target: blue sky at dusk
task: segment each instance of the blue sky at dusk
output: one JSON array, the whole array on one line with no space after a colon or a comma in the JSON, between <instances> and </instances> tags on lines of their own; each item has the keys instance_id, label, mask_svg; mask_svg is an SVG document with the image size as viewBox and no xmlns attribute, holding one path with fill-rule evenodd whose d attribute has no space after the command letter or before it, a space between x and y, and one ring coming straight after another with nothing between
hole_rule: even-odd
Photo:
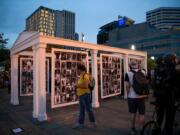
<instances>
[{"instance_id":1,"label":"blue sky at dusk","mask_svg":"<svg viewBox=\"0 0 180 135\"><path fill-rule=\"evenodd\" d=\"M118 15L126 16L136 21L134 23L138 23L146 21L146 12L153 9L160 7L180 7L180 0L0 0L0 32L4 33L5 38L9 38L8 48L12 47L12 45L20 32L22 32L25 28L25 19L35 10L40 6L43 6L57 10L64 10L62 9L69 10L75 12L76 16L76 32L79 34L83 32L85 35L87 42L96 43L96 36L99 30L99 27L107 23L118 19Z\"/></svg>"}]
</instances>

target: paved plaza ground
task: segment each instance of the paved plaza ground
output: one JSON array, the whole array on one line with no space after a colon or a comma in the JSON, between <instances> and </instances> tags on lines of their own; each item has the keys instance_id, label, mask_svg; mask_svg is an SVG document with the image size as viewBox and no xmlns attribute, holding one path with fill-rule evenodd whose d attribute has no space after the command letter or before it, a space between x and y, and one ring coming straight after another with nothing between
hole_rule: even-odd
<instances>
[{"instance_id":1,"label":"paved plaza ground","mask_svg":"<svg viewBox=\"0 0 180 135\"><path fill-rule=\"evenodd\" d=\"M32 97L20 97L20 105L16 106L12 106L9 101L10 101L10 95L8 94L6 89L0 89L0 135L12 135L11 129L20 127L24 129L24 131L17 134L22 135L129 135L129 124L130 118L128 114L127 107L127 101L118 96L104 100L100 100L100 108L94 110L98 126L96 128L92 128L88 127L88 119L86 116L86 124L84 129L78 130L73 130L72 127L76 122L78 117L78 105L76 105L55 109L50 109L50 100L48 97L47 106L47 110L48 120L45 122L39 122L35 119L32 118ZM153 107L147 103L147 108L146 119L148 120L151 118Z\"/></svg>"}]
</instances>

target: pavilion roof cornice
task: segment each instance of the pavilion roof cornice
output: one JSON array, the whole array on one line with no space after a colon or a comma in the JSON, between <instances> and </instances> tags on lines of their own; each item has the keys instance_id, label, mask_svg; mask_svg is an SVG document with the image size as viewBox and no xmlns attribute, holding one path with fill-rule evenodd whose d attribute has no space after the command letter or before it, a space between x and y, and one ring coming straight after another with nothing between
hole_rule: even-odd
<instances>
[{"instance_id":1,"label":"pavilion roof cornice","mask_svg":"<svg viewBox=\"0 0 180 135\"><path fill-rule=\"evenodd\" d=\"M82 48L87 49L100 51L104 51L117 53L131 55L136 55L145 57L147 56L147 52L133 50L120 48L117 48L105 45L96 44L84 42L82 42L66 39L56 37L46 36L41 33L35 33L28 38L17 43L17 45L15 41L15 45L11 48L11 54L12 54L18 53L26 49L35 45L42 44L47 44L63 46L72 47Z\"/></svg>"}]
</instances>

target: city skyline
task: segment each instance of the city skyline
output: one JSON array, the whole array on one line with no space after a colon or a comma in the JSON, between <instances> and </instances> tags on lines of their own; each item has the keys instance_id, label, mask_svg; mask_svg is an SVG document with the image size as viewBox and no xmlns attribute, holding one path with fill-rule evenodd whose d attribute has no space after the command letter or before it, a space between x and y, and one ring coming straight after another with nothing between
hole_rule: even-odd
<instances>
[{"instance_id":1,"label":"city skyline","mask_svg":"<svg viewBox=\"0 0 180 135\"><path fill-rule=\"evenodd\" d=\"M135 1L127 0L126 1L120 0L113 0L109 1L105 0L97 0L99 1L92 0L88 0L84 1L80 0L76 0L75 5L72 0L61 0L63 1L54 0L50 1L46 0L33 0L29 1L17 0L12 1L10 0L5 0L0 2L0 20L4 20L0 22L0 32L4 32L4 37L9 39L7 47L11 48L13 44L19 33L25 30L25 21L28 16L36 9L40 6L43 6L57 10L68 10L76 13L76 30L78 34L84 33L86 38L85 41L87 42L96 43L96 37L100 26L107 23L118 19L118 15L126 16L132 18L137 23L146 21L146 12L154 9L160 7L178 7L180 4L179 0L150 0L146 1L142 0L133 0ZM139 6L137 6L137 2L142 4Z\"/></svg>"}]
</instances>

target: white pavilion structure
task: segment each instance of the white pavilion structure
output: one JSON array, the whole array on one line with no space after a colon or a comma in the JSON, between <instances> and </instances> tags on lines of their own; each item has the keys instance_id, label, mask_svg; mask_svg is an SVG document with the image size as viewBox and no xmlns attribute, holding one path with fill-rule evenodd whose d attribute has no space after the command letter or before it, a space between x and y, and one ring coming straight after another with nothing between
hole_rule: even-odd
<instances>
[{"instance_id":1,"label":"white pavilion structure","mask_svg":"<svg viewBox=\"0 0 180 135\"><path fill-rule=\"evenodd\" d=\"M122 90L122 79L124 75L129 69L128 65L130 61L137 61L140 67L147 70L147 53L145 52L133 50L117 48L104 45L95 44L70 40L54 37L46 36L41 33L37 32L27 32L25 31L20 34L11 49L11 104L15 105L19 105L19 96L33 96L33 111L32 116L40 121L44 121L47 120L46 104L46 100L47 92L50 93L51 99L51 108L53 108L77 104L78 100L73 86L78 76L77 69L77 64L85 64L88 72L91 68L91 73L95 80L96 85L93 92L93 99L92 104L94 108L100 107L99 98L100 97L103 99L121 94ZM127 97L125 89L123 90L125 99Z\"/></svg>"}]
</instances>

